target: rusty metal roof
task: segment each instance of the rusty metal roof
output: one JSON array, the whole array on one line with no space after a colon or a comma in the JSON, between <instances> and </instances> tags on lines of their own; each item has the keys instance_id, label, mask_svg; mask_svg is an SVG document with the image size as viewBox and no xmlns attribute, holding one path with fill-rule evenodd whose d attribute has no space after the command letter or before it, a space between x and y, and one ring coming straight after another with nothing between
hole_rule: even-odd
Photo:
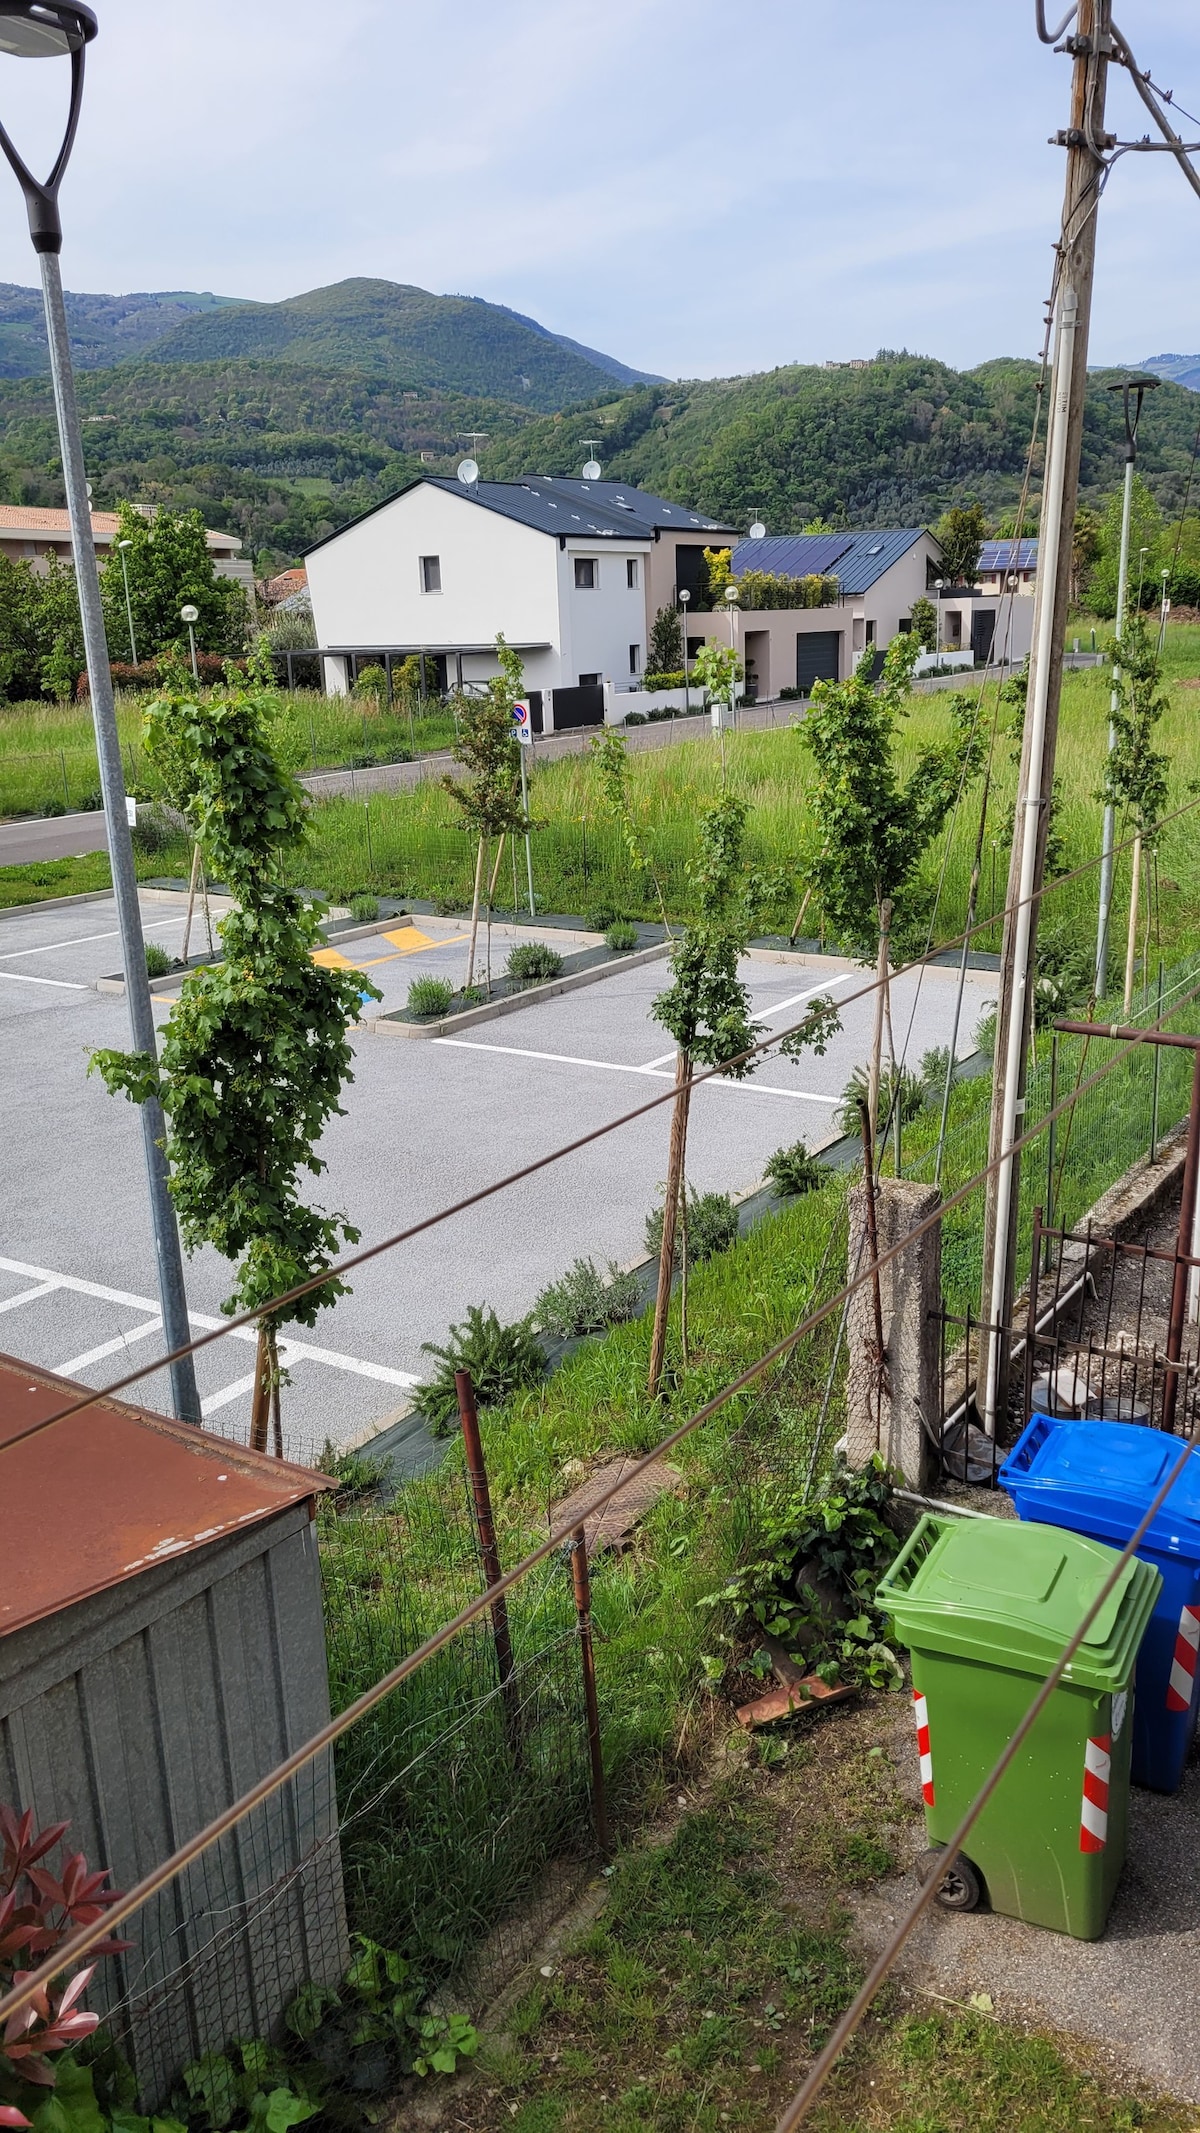
<instances>
[{"instance_id":1,"label":"rusty metal roof","mask_svg":"<svg viewBox=\"0 0 1200 2133\"><path fill-rule=\"evenodd\" d=\"M55 1412L87 1388L0 1354L0 1501L4 1531L0 1552L0 1637L101 1592L164 1560L191 1552L231 1532L262 1521L332 1485L327 1477L114 1399L108 1399L21 1440L20 1431Z\"/></svg>"}]
</instances>

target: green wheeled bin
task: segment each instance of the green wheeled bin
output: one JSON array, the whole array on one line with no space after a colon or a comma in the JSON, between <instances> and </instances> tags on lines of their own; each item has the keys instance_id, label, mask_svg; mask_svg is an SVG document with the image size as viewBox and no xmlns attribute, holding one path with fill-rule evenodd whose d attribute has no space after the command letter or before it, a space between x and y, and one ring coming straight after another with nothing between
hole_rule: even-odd
<instances>
[{"instance_id":1,"label":"green wheeled bin","mask_svg":"<svg viewBox=\"0 0 1200 2133\"><path fill-rule=\"evenodd\" d=\"M923 1873L936 1872L936 1849L948 1840L1116 1562L1117 1550L1060 1528L1005 1520L957 1520L925 1515L878 1589L877 1603L893 1620L911 1655L915 1719L929 1842ZM993 1910L1088 1940L1101 1935L1125 1856L1132 1734L1132 1685L1138 1651L1162 1583L1158 1570L1136 1559L1126 1565L1086 1638L969 1836L959 1865L944 1881L938 1899L950 1908L969 1909L985 1899Z\"/></svg>"}]
</instances>

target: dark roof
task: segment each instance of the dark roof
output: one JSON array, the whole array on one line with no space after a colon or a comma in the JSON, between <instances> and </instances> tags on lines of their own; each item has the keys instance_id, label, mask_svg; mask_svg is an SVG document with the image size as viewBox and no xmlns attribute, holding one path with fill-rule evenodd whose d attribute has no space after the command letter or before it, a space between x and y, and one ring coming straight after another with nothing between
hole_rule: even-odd
<instances>
[{"instance_id":1,"label":"dark roof","mask_svg":"<svg viewBox=\"0 0 1200 2133\"><path fill-rule=\"evenodd\" d=\"M238 1532L330 1487L326 1477L107 1396L77 1414L22 1438L21 1430L65 1408L87 1388L7 1356L0 1356L0 1496L5 1508L5 1543L0 1562L0 1636L131 1578L160 1561L192 1552L229 1533Z\"/></svg>"},{"instance_id":2,"label":"dark roof","mask_svg":"<svg viewBox=\"0 0 1200 2133\"><path fill-rule=\"evenodd\" d=\"M737 529L702 512L697 512L678 502L672 502L627 484L602 480L591 482L575 478L523 476L523 486L568 500L576 507L583 505L602 510L620 523L642 527L649 533L656 531L700 530L706 533L736 534Z\"/></svg>"},{"instance_id":3,"label":"dark roof","mask_svg":"<svg viewBox=\"0 0 1200 2133\"><path fill-rule=\"evenodd\" d=\"M587 495L568 492L618 485L549 482L533 477L518 482L479 482L467 487L455 478L422 476L304 551L308 556L420 486L429 486L460 497L546 534L643 542L652 540L654 520L592 501ZM620 492L631 500L640 493L633 489ZM709 530L708 521L697 520Z\"/></svg>"},{"instance_id":4,"label":"dark roof","mask_svg":"<svg viewBox=\"0 0 1200 2133\"><path fill-rule=\"evenodd\" d=\"M866 591L925 535L925 528L876 530L856 533L783 535L739 542L731 556L734 575L753 568L797 577L811 574L836 575L843 594L853 596Z\"/></svg>"},{"instance_id":5,"label":"dark roof","mask_svg":"<svg viewBox=\"0 0 1200 2133\"><path fill-rule=\"evenodd\" d=\"M1023 571L1035 569L1037 564L1038 542L1036 538L1022 538L1019 543L1009 538L984 541L982 545L978 570L987 574L1014 568ZM1014 547L1018 550L1017 561L1013 560Z\"/></svg>"}]
</instances>

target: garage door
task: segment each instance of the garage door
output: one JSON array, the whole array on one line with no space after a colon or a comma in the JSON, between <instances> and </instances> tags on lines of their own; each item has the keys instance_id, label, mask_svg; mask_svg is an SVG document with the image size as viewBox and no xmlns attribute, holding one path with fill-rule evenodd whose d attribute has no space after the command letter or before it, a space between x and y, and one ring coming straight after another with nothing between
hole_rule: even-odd
<instances>
[{"instance_id":1,"label":"garage door","mask_svg":"<svg viewBox=\"0 0 1200 2133\"><path fill-rule=\"evenodd\" d=\"M839 648L840 632L797 633L796 658L796 685L801 696L809 696L814 683L819 679L837 680L839 676Z\"/></svg>"}]
</instances>

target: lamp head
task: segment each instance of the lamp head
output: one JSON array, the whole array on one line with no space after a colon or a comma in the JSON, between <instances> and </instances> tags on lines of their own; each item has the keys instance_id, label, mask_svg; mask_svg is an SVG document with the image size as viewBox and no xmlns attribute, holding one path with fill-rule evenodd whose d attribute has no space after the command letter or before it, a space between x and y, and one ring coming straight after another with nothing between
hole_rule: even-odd
<instances>
[{"instance_id":1,"label":"lamp head","mask_svg":"<svg viewBox=\"0 0 1200 2133\"><path fill-rule=\"evenodd\" d=\"M96 37L98 26L94 10L82 0L0 0L0 52L22 58L65 57Z\"/></svg>"},{"instance_id":2,"label":"lamp head","mask_svg":"<svg viewBox=\"0 0 1200 2133\"><path fill-rule=\"evenodd\" d=\"M736 584L732 583L727 586L724 596L727 603L732 604L737 602L740 596L738 588Z\"/></svg>"},{"instance_id":3,"label":"lamp head","mask_svg":"<svg viewBox=\"0 0 1200 2133\"><path fill-rule=\"evenodd\" d=\"M194 604L188 603L180 609L180 619L191 626L199 620L199 610Z\"/></svg>"},{"instance_id":4,"label":"lamp head","mask_svg":"<svg viewBox=\"0 0 1200 2133\"><path fill-rule=\"evenodd\" d=\"M685 588L680 588L678 592L679 603L685 607L690 602L691 594L689 590Z\"/></svg>"},{"instance_id":5,"label":"lamp head","mask_svg":"<svg viewBox=\"0 0 1200 2133\"><path fill-rule=\"evenodd\" d=\"M118 549L123 551L132 548L132 542L130 538L126 538L121 540L117 543Z\"/></svg>"}]
</instances>

